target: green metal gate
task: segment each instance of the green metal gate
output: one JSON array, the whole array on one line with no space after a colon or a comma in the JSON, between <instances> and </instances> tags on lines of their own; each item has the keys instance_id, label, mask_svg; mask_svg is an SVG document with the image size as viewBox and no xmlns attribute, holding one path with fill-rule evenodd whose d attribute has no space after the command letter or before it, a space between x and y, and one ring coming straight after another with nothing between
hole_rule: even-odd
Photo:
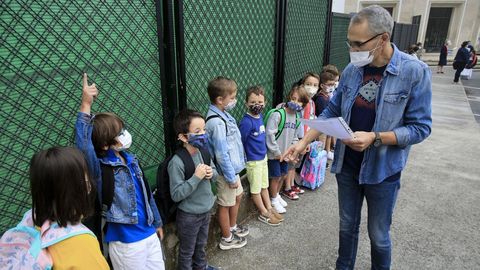
<instances>
[{"instance_id":1,"label":"green metal gate","mask_svg":"<svg viewBox=\"0 0 480 270\"><path fill-rule=\"evenodd\" d=\"M0 39L1 43L0 89L1 93L0 116L0 151L2 155L0 166L0 232L17 223L25 210L30 207L28 169L30 158L36 151L55 145L72 145L74 123L80 102L82 85L82 72L88 72L90 83L95 82L101 92L93 107L94 112L113 111L124 119L133 136L132 151L139 155L145 166L156 164L163 158L164 150L159 63L157 40L157 31L154 2L147 1L48 1L1 1Z\"/></svg>"}]
</instances>

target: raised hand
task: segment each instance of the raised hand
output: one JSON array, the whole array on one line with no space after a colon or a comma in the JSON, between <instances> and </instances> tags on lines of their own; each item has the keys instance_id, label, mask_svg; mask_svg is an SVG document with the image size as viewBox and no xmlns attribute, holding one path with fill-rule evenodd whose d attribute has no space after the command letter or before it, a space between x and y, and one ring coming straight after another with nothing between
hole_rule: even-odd
<instances>
[{"instance_id":1,"label":"raised hand","mask_svg":"<svg viewBox=\"0 0 480 270\"><path fill-rule=\"evenodd\" d=\"M97 97L98 93L98 89L97 89L95 84L89 85L88 84L88 77L86 73L84 73L83 76L82 98L82 102L81 104L80 111L85 113L90 114L91 106L95 98Z\"/></svg>"}]
</instances>

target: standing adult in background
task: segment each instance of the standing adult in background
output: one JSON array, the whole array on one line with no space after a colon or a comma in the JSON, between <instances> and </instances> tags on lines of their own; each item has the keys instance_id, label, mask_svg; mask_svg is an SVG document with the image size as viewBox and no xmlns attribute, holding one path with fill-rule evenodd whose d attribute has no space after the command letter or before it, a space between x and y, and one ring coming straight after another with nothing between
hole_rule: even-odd
<instances>
[{"instance_id":1,"label":"standing adult in background","mask_svg":"<svg viewBox=\"0 0 480 270\"><path fill-rule=\"evenodd\" d=\"M439 60L437 69L437 73L444 73L443 70L443 66L447 65L448 46L450 45L450 41L448 40L446 40L441 49L440 52Z\"/></svg>"},{"instance_id":2,"label":"standing adult in background","mask_svg":"<svg viewBox=\"0 0 480 270\"><path fill-rule=\"evenodd\" d=\"M421 42L418 42L415 44L417 48L416 55L417 56L420 61L423 54L424 50L424 49Z\"/></svg>"},{"instance_id":3,"label":"standing adult in background","mask_svg":"<svg viewBox=\"0 0 480 270\"><path fill-rule=\"evenodd\" d=\"M463 71L468 62L470 58L470 51L465 47L468 45L468 41L464 41L461 45L461 48L458 50L454 59L454 67L456 70L453 83L457 84L458 83L461 72Z\"/></svg>"},{"instance_id":4,"label":"standing adult in background","mask_svg":"<svg viewBox=\"0 0 480 270\"><path fill-rule=\"evenodd\" d=\"M431 132L431 71L425 63L413 59L398 49L390 40L394 22L388 11L376 4L363 9L351 18L347 36L351 62L343 71L337 91L319 117L343 117L354 132L354 139L337 141L332 168L337 177L340 224L339 229L339 246L336 270L354 269L358 243L362 204L365 197L367 202L368 212L368 230L371 246L371 259L372 269L390 269L392 245L390 238L390 229L394 207L400 186L400 175L406 164L411 145L421 143ZM282 160L295 160L308 144L320 135L319 131L311 128L303 139L288 149L282 156Z\"/></svg>"}]
</instances>

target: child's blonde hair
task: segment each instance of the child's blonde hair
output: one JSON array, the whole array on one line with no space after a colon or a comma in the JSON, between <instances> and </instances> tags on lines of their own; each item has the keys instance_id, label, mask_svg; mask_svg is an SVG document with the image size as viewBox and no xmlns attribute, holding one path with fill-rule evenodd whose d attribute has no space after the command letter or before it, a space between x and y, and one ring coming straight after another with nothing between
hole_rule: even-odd
<instances>
[{"instance_id":1,"label":"child's blonde hair","mask_svg":"<svg viewBox=\"0 0 480 270\"><path fill-rule=\"evenodd\" d=\"M216 104L216 99L219 97L224 97L237 91L237 86L236 82L232 79L223 76L219 76L209 81L207 88L208 93L211 103Z\"/></svg>"}]
</instances>

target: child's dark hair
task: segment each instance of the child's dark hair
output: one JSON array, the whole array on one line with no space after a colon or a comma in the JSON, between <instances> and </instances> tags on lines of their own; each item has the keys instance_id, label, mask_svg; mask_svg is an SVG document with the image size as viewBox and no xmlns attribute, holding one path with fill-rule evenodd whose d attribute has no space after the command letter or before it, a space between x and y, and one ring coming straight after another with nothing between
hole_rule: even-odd
<instances>
[{"instance_id":1,"label":"child's dark hair","mask_svg":"<svg viewBox=\"0 0 480 270\"><path fill-rule=\"evenodd\" d=\"M87 163L83 154L80 150L70 147L54 147L40 151L31 158L29 174L30 180L30 189L32 197L33 223L37 226L42 226L46 220L56 221L60 226L65 227L67 223L76 224L91 214L93 210L93 198L96 193L92 179L89 174Z\"/></svg>"},{"instance_id":2,"label":"child's dark hair","mask_svg":"<svg viewBox=\"0 0 480 270\"><path fill-rule=\"evenodd\" d=\"M328 81L334 81L336 80L336 76L332 73L327 71L325 71L321 73L320 78L320 83L326 83Z\"/></svg>"},{"instance_id":3,"label":"child's dark hair","mask_svg":"<svg viewBox=\"0 0 480 270\"><path fill-rule=\"evenodd\" d=\"M95 150L98 155L103 156L107 153L103 148L107 146L108 147L117 143L115 139L120 133L124 126L124 121L120 117L113 113L100 113L96 114L93 120L92 142Z\"/></svg>"},{"instance_id":4,"label":"child's dark hair","mask_svg":"<svg viewBox=\"0 0 480 270\"><path fill-rule=\"evenodd\" d=\"M246 102L248 102L250 95L254 94L259 95L265 96L265 92L263 87L259 85L254 85L256 86L251 86L247 89L246 96Z\"/></svg>"},{"instance_id":5,"label":"child's dark hair","mask_svg":"<svg viewBox=\"0 0 480 270\"><path fill-rule=\"evenodd\" d=\"M304 84L306 80L310 77L314 77L314 78L318 79L319 83L320 81L320 77L317 73L311 72L307 72L299 82L301 83L299 84Z\"/></svg>"},{"instance_id":6,"label":"child's dark hair","mask_svg":"<svg viewBox=\"0 0 480 270\"><path fill-rule=\"evenodd\" d=\"M189 133L189 128L191 123L194 118L201 118L205 120L205 119L202 114L201 114L197 111L189 109L181 111L175 116L174 121L174 129L176 138L177 138L179 134L184 134Z\"/></svg>"},{"instance_id":7,"label":"child's dark hair","mask_svg":"<svg viewBox=\"0 0 480 270\"><path fill-rule=\"evenodd\" d=\"M216 104L216 98L219 97L224 97L236 91L237 91L237 86L236 82L232 79L226 77L220 76L219 76L209 81L207 88L208 93L211 103Z\"/></svg>"},{"instance_id":8,"label":"child's dark hair","mask_svg":"<svg viewBox=\"0 0 480 270\"><path fill-rule=\"evenodd\" d=\"M303 85L294 85L291 89L286 98L286 102L288 102L292 100L292 97L295 92L298 94L298 101L299 101L305 106L309 103L310 99Z\"/></svg>"}]
</instances>

